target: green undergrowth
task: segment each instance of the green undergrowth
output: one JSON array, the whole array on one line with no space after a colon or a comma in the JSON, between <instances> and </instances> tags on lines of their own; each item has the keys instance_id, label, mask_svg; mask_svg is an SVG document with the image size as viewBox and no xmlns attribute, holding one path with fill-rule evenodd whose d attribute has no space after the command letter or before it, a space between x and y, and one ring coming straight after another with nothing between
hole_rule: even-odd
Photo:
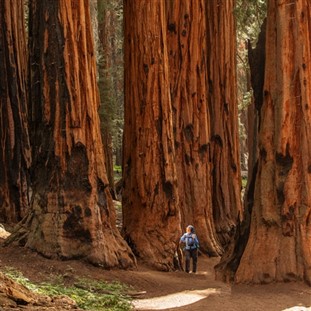
<instances>
[{"instance_id":1,"label":"green undergrowth","mask_svg":"<svg viewBox=\"0 0 311 311\"><path fill-rule=\"evenodd\" d=\"M133 310L130 297L126 295L126 291L130 288L117 282L109 283L102 281L96 281L89 279L85 279L81 278L76 280L73 285L66 286L62 276L57 276L50 281L38 284L34 284L21 273L7 266L3 273L10 278L18 283L23 285L37 294L41 294L51 296L66 295L75 301L80 309L92 311L102 310L115 311L122 311Z\"/></svg>"}]
</instances>

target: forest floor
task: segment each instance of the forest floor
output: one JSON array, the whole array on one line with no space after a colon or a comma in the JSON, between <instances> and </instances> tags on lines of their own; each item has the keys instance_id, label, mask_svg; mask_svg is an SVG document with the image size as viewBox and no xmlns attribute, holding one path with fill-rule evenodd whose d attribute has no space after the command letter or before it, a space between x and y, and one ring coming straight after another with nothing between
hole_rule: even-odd
<instances>
[{"instance_id":1,"label":"forest floor","mask_svg":"<svg viewBox=\"0 0 311 311\"><path fill-rule=\"evenodd\" d=\"M282 283L263 285L231 285L215 281L213 267L218 263L218 258L210 258L204 255L199 256L198 267L198 274L188 274L182 271L170 272L164 272L156 271L140 263L136 269L128 270L104 270L81 261L62 261L47 259L28 249L15 246L4 247L0 246L0 268L1 272L5 267L11 267L21 272L32 282L41 282L48 281L53 276L61 275L66 277L69 281L79 277L97 280L116 281L132 286L132 291L138 294L133 301L136 310L151 310L182 311L187 310L196 311L207 310L216 311L220 310L235 311L283 311L293 310L298 311L311 310L311 288L303 283ZM0 310L42 310L23 306L19 309L13 308L0 308ZM55 307L44 310L65 310Z\"/></svg>"}]
</instances>

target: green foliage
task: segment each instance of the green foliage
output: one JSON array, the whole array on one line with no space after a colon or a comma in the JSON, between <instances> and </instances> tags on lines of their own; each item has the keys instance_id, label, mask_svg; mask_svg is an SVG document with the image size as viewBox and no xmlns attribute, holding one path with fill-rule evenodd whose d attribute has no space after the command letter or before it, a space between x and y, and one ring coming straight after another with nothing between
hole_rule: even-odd
<instances>
[{"instance_id":1,"label":"green foliage","mask_svg":"<svg viewBox=\"0 0 311 311\"><path fill-rule=\"evenodd\" d=\"M112 311L125 311L132 310L131 299L125 293L127 287L119 283L109 283L102 281L96 281L88 279L79 279L71 286L65 286L62 276L58 276L51 281L51 283L47 282L39 284L35 284L25 277L20 272L8 267L6 267L4 274L18 283L23 285L33 292L50 296L66 295L75 301L79 308L91 311L103 310Z\"/></svg>"},{"instance_id":2,"label":"green foliage","mask_svg":"<svg viewBox=\"0 0 311 311\"><path fill-rule=\"evenodd\" d=\"M237 0L236 3L235 13L237 24L237 34L239 39L250 40L253 45L256 43L261 26L263 21L266 16L267 6L266 0Z\"/></svg>"},{"instance_id":3,"label":"green foliage","mask_svg":"<svg viewBox=\"0 0 311 311\"><path fill-rule=\"evenodd\" d=\"M117 211L122 212L122 203L119 201L115 201L115 207Z\"/></svg>"},{"instance_id":4,"label":"green foliage","mask_svg":"<svg viewBox=\"0 0 311 311\"><path fill-rule=\"evenodd\" d=\"M242 178L242 189L245 189L247 185L247 178Z\"/></svg>"},{"instance_id":5,"label":"green foliage","mask_svg":"<svg viewBox=\"0 0 311 311\"><path fill-rule=\"evenodd\" d=\"M122 173L122 167L119 165L114 165L114 172L120 174Z\"/></svg>"}]
</instances>

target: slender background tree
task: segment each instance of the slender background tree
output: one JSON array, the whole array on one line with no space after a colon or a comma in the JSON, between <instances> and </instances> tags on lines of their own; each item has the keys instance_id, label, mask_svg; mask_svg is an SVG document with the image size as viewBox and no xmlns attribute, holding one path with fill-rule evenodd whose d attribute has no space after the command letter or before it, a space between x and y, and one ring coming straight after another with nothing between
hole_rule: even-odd
<instances>
[{"instance_id":1,"label":"slender background tree","mask_svg":"<svg viewBox=\"0 0 311 311\"><path fill-rule=\"evenodd\" d=\"M114 176L114 164L121 166L120 151L122 147L123 119L123 91L124 93L123 84L123 30L122 26L123 14L122 0L97 0L98 35L99 39L97 60L99 71L99 86L101 102L100 109L101 126L106 158L106 165L108 177L111 189L114 189L114 180L119 176Z\"/></svg>"}]
</instances>

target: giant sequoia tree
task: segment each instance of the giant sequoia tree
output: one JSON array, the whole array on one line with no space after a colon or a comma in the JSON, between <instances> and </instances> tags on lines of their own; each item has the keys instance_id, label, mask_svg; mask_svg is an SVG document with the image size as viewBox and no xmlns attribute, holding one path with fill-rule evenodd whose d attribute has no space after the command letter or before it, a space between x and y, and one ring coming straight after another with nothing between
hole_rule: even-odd
<instances>
[{"instance_id":1,"label":"giant sequoia tree","mask_svg":"<svg viewBox=\"0 0 311 311\"><path fill-rule=\"evenodd\" d=\"M268 8L266 47L266 66L264 88L264 104L262 108L261 126L259 136L259 159L249 240L236 274L236 282L243 282L247 281L260 282L285 281L303 279L311 284L311 223L310 219L311 211L311 195L309 190L311 185L310 168L311 151L310 147L311 121L309 102L311 94L311 69L308 64L311 57L310 25L311 7L307 0L300 0L290 3L278 0L270 0Z\"/></svg>"},{"instance_id":2,"label":"giant sequoia tree","mask_svg":"<svg viewBox=\"0 0 311 311\"><path fill-rule=\"evenodd\" d=\"M174 157L174 143L171 104L170 97L165 13L164 8L164 1L158 0L153 1L147 0L136 1L126 0L124 4L125 32L125 101L124 152L123 175L124 181L123 204L124 219L123 220L125 237L137 255L163 271L173 268L173 259L177 241L181 234L177 187Z\"/></svg>"},{"instance_id":3,"label":"giant sequoia tree","mask_svg":"<svg viewBox=\"0 0 311 311\"><path fill-rule=\"evenodd\" d=\"M212 200L215 224L219 239L225 245L228 241L230 236L236 225L238 218L242 213L241 198L240 160L239 155L237 113L236 64L235 31L234 13L233 15L234 4L234 0L220 0L216 1L206 1L207 9L207 42L208 62L207 66L208 74L209 96L208 100L211 116L211 150L213 167L212 174Z\"/></svg>"},{"instance_id":4,"label":"giant sequoia tree","mask_svg":"<svg viewBox=\"0 0 311 311\"><path fill-rule=\"evenodd\" d=\"M205 0L185 0L175 1L167 0L168 28L168 44L170 83L172 101L175 145L176 154L175 158L178 181L178 186L182 225L184 227L191 223L196 227L200 240L201 249L212 254L220 254L222 249L216 237L213 217L211 187L210 130L210 116L207 103L208 95L206 53L207 55Z\"/></svg>"},{"instance_id":5,"label":"giant sequoia tree","mask_svg":"<svg viewBox=\"0 0 311 311\"><path fill-rule=\"evenodd\" d=\"M100 132L98 112L99 100L96 80L95 59L91 29L88 0L79 1L71 0L31 0L30 5L30 45L31 67L31 123L33 154L33 168L31 174L33 185L33 193L30 214L22 223L27 230L23 239L27 246L47 256L58 256L64 258L85 258L94 263L109 267L117 266L126 267L133 265L133 256L128 246L120 235L115 225L115 215L109 190L104 163L104 157Z\"/></svg>"},{"instance_id":6,"label":"giant sequoia tree","mask_svg":"<svg viewBox=\"0 0 311 311\"><path fill-rule=\"evenodd\" d=\"M10 223L19 221L24 216L28 209L29 204L28 195L28 176L27 171L31 162L31 152L28 133L27 116L27 90L26 86L27 70L27 56L25 38L25 28L24 19L23 0L1 0L0 3L0 98L0 143L1 147L0 156L0 222Z\"/></svg>"},{"instance_id":7,"label":"giant sequoia tree","mask_svg":"<svg viewBox=\"0 0 311 311\"><path fill-rule=\"evenodd\" d=\"M235 278L236 282L243 282L266 283L276 281L304 280L311 285L311 225L310 162L311 154L310 143L311 127L310 104L311 92L310 69L311 47L310 37L311 27L310 21L311 9L308 0L299 0L291 2L276 0L269 0L268 5L268 11L266 37L266 57L263 105L261 109L261 119L259 135L259 151L258 168L255 184L249 236L246 247L241 259L237 256L225 266L218 266L224 271L236 271ZM237 239L236 250L241 241Z\"/></svg>"}]
</instances>

